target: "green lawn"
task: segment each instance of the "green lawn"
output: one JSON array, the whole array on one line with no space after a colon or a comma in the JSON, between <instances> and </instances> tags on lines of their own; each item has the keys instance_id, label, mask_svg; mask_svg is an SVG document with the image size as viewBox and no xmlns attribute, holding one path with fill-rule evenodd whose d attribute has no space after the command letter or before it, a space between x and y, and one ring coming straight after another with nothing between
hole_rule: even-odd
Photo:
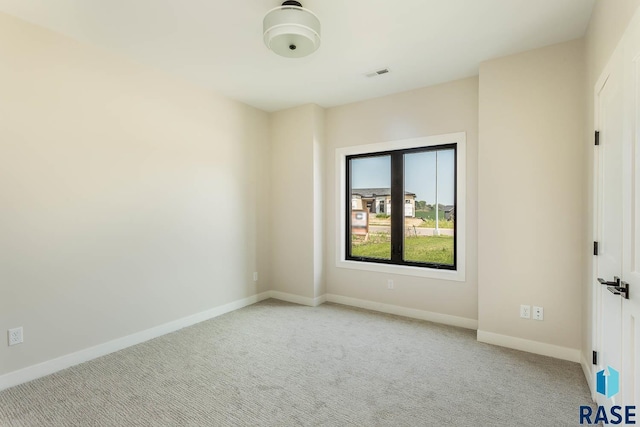
<instances>
[{"instance_id":1,"label":"green lawn","mask_svg":"<svg viewBox=\"0 0 640 427\"><path fill-rule=\"evenodd\" d=\"M453 242L454 240L452 236L419 236L405 238L405 260L410 261L435 263L453 265ZM357 257L361 257L385 259L390 259L390 241L383 242L374 240L370 242L357 244L352 245L352 256Z\"/></svg>"},{"instance_id":2,"label":"green lawn","mask_svg":"<svg viewBox=\"0 0 640 427\"><path fill-rule=\"evenodd\" d=\"M416 211L415 216L424 220L420 227L435 228L435 210L429 211ZM447 221L445 218L445 214L443 210L439 210L439 219L438 224L439 228L447 228L454 229L454 221Z\"/></svg>"},{"instance_id":3,"label":"green lawn","mask_svg":"<svg viewBox=\"0 0 640 427\"><path fill-rule=\"evenodd\" d=\"M431 219L435 220L435 210L423 211L425 210L416 210L415 215L417 218ZM443 218L445 217L444 210L440 210L439 213L439 218Z\"/></svg>"}]
</instances>

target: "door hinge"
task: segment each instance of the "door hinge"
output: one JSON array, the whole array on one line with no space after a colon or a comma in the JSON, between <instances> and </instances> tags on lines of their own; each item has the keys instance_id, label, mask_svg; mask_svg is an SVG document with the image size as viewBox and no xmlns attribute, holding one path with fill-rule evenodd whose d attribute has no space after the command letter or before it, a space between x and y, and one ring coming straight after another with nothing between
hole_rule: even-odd
<instances>
[{"instance_id":1,"label":"door hinge","mask_svg":"<svg viewBox=\"0 0 640 427\"><path fill-rule=\"evenodd\" d=\"M599 246L597 241L594 241L593 244L593 255L597 256L599 254L598 250L598 246Z\"/></svg>"},{"instance_id":2,"label":"door hinge","mask_svg":"<svg viewBox=\"0 0 640 427\"><path fill-rule=\"evenodd\" d=\"M593 365L597 365L598 363L598 355L597 351L593 351L592 354L592 361Z\"/></svg>"},{"instance_id":3,"label":"door hinge","mask_svg":"<svg viewBox=\"0 0 640 427\"><path fill-rule=\"evenodd\" d=\"M595 131L595 145L598 146L600 145L600 133L599 131Z\"/></svg>"}]
</instances>

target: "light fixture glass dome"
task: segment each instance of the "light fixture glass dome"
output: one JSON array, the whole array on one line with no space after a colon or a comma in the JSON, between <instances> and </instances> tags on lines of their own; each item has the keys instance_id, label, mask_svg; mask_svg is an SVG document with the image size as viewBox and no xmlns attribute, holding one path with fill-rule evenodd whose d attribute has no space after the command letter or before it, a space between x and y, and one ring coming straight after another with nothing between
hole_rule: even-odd
<instances>
[{"instance_id":1,"label":"light fixture glass dome","mask_svg":"<svg viewBox=\"0 0 640 427\"><path fill-rule=\"evenodd\" d=\"M282 5L269 11L263 20L264 40L267 47L279 55L286 57L297 58L306 56L317 50L320 44L320 21L314 13L307 9L303 8L299 2L295 1L285 1Z\"/></svg>"}]
</instances>

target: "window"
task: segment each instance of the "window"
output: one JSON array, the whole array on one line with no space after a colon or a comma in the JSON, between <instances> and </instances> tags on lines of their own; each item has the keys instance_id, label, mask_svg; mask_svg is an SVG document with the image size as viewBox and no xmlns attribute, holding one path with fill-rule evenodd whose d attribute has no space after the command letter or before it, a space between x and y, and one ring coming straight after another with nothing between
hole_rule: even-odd
<instances>
[{"instance_id":1,"label":"window","mask_svg":"<svg viewBox=\"0 0 640 427\"><path fill-rule=\"evenodd\" d=\"M337 266L341 267L456 280L464 280L465 219L464 214L464 170L459 166L465 164L465 134L460 133L410 140L337 149L340 204Z\"/></svg>"},{"instance_id":2,"label":"window","mask_svg":"<svg viewBox=\"0 0 640 427\"><path fill-rule=\"evenodd\" d=\"M347 259L375 262L389 262L395 264L420 266L455 270L456 266L456 251L455 218L445 213L455 210L456 202L456 161L456 144L401 149L383 153L370 153L347 156L347 195L351 208L347 215L348 225L346 229ZM360 207L358 201L375 198L379 201L376 215L370 216L363 229L362 222L367 212ZM413 201L420 209L412 209Z\"/></svg>"}]
</instances>

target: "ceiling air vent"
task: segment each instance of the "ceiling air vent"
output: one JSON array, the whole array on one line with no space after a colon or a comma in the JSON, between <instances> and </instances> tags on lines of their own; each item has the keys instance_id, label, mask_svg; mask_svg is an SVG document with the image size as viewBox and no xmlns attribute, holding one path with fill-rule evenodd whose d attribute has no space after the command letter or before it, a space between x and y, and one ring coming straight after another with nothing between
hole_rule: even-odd
<instances>
[{"instance_id":1,"label":"ceiling air vent","mask_svg":"<svg viewBox=\"0 0 640 427\"><path fill-rule=\"evenodd\" d=\"M391 71L387 68L386 68L371 72L364 74L368 77L374 77L389 73Z\"/></svg>"}]
</instances>

